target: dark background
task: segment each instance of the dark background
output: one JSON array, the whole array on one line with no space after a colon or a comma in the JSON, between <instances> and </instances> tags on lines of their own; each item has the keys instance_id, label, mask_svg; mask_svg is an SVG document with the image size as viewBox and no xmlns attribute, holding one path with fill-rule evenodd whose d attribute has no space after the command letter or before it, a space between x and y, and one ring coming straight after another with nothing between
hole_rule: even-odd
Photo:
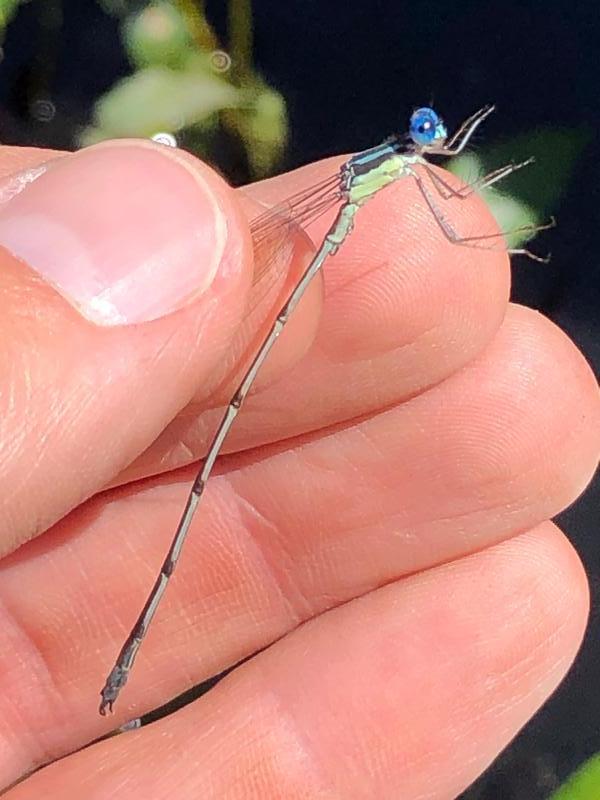
<instances>
[{"instance_id":1,"label":"dark background","mask_svg":"<svg viewBox=\"0 0 600 800\"><path fill-rule=\"evenodd\" d=\"M570 178L563 200L555 211L560 225L543 239L553 250L552 264L545 268L515 260L513 299L542 310L570 334L598 371L600 364L600 282L599 155L595 137L600 124L600 12L595 2L511 2L367 0L254 0L256 66L288 102L292 136L286 168L334 153L354 151L378 142L389 133L404 129L412 108L433 102L452 128L479 107L493 101L499 110L485 127L490 140L522 133L540 124L576 128L586 127L593 135ZM94 100L130 69L123 52L117 21L103 13L93 0L64 0L62 24L55 13L55 3L34 0L24 6L8 29L0 71L0 140L4 143L73 148L75 131L89 121ZM544 800L569 772L600 747L600 613L600 560L596 535L600 494L598 479L583 498L558 518L586 563L593 594L592 616L583 649L567 680L492 767L464 796L464 800ZM49 123L35 119L30 106L32 86L53 101L57 113ZM208 13L224 44L227 40L225 0L207 2Z\"/></svg>"}]
</instances>

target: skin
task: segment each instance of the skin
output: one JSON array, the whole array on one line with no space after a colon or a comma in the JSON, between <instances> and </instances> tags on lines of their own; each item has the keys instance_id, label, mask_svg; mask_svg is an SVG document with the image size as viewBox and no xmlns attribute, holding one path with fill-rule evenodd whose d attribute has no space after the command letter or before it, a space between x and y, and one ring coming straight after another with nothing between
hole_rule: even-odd
<instances>
[{"instance_id":1,"label":"skin","mask_svg":"<svg viewBox=\"0 0 600 800\"><path fill-rule=\"evenodd\" d=\"M583 566L566 538L549 519L580 495L596 468L600 447L600 397L594 375L571 341L543 316L508 302L509 266L506 254L451 246L444 238L410 182L391 186L360 211L354 234L316 283L278 344L234 428L175 576L112 719L97 716L98 691L153 580L196 470L185 465L201 456L247 355L311 251L303 235L292 236L293 258L280 273L260 252L254 264L245 218L331 173L341 159L316 164L236 193L190 156L188 164L212 186L229 222L229 279L175 313L136 327L103 328L90 324L22 262L0 249L1 404L0 563L0 782L7 800L137 798L336 798L452 799L478 776L556 688L576 655L587 622L588 592ZM149 727L72 751L267 646L198 701ZM443 205L457 230L489 232L494 226L482 202L473 198ZM65 154L2 148L0 177ZM117 175L125 152L116 148L109 157ZM133 217L126 224L143 238L144 220ZM309 229L316 242L329 221L323 219ZM147 191L161 192L157 176Z\"/></svg>"}]
</instances>

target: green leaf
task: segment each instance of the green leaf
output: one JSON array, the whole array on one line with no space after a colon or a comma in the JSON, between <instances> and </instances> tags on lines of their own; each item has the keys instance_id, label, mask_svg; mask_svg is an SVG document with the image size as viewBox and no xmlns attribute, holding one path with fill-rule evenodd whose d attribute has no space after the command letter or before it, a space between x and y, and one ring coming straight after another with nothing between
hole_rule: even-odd
<instances>
[{"instance_id":1,"label":"green leaf","mask_svg":"<svg viewBox=\"0 0 600 800\"><path fill-rule=\"evenodd\" d=\"M243 92L229 84L217 75L198 68L195 61L191 61L188 70L176 71L161 67L151 67L138 71L132 76L121 81L99 100L96 106L94 127L83 132L80 140L85 145L99 140L99 131L103 132L101 138L136 137L149 137L159 132L176 132L188 126L208 121L212 115L225 108L233 108L244 102Z\"/></svg>"},{"instance_id":2,"label":"green leaf","mask_svg":"<svg viewBox=\"0 0 600 800\"><path fill-rule=\"evenodd\" d=\"M519 197L508 193L493 186L480 192L502 231L508 232L505 237L508 247L516 248L531 238L531 232L520 232L515 230L521 226L541 224L543 216L533 207ZM453 159L448 166L449 170L467 184L472 183L485 175L488 171L479 155L469 153Z\"/></svg>"},{"instance_id":3,"label":"green leaf","mask_svg":"<svg viewBox=\"0 0 600 800\"><path fill-rule=\"evenodd\" d=\"M556 208L569 183L570 177L579 156L591 137L587 130L566 130L545 128L528 133L479 151L475 154L466 153L451 160L447 168L466 183L470 183L494 170L507 164L525 161L533 156L535 161L481 193L497 220L502 231L510 231L524 225L543 224ZM510 247L518 247L532 236L527 233L515 233L506 237Z\"/></svg>"},{"instance_id":4,"label":"green leaf","mask_svg":"<svg viewBox=\"0 0 600 800\"><path fill-rule=\"evenodd\" d=\"M482 193L490 210L497 221L500 229L505 232L505 239L508 247L517 248L536 235L530 231L518 231L517 229L523 226L533 226L541 224L542 220L534 210L519 199L490 188Z\"/></svg>"},{"instance_id":5,"label":"green leaf","mask_svg":"<svg viewBox=\"0 0 600 800\"><path fill-rule=\"evenodd\" d=\"M576 770L559 789L552 794L549 800L598 800L600 797L600 754L596 754Z\"/></svg>"},{"instance_id":6,"label":"green leaf","mask_svg":"<svg viewBox=\"0 0 600 800\"><path fill-rule=\"evenodd\" d=\"M163 66L175 68L183 65L194 48L194 44L186 22L181 13L172 4L164 2L154 2L138 13L130 16L126 21L123 28L124 41L129 58L136 67Z\"/></svg>"},{"instance_id":7,"label":"green leaf","mask_svg":"<svg viewBox=\"0 0 600 800\"><path fill-rule=\"evenodd\" d=\"M140 9L140 0L99 0L106 10L125 19L121 29L126 50L137 71L119 82L96 102L93 124L84 129L78 138L81 145L93 144L108 138L133 137L151 137L158 133L170 133L210 163L225 133L234 137L246 152L249 172L252 177L263 177L271 173L280 160L287 142L288 124L285 102L279 93L267 85L251 66L252 37L250 0L230 0L231 52L222 51L198 0L153 0Z\"/></svg>"},{"instance_id":8,"label":"green leaf","mask_svg":"<svg viewBox=\"0 0 600 800\"><path fill-rule=\"evenodd\" d=\"M0 0L0 32L10 21L16 12L18 7L24 0Z\"/></svg>"},{"instance_id":9,"label":"green leaf","mask_svg":"<svg viewBox=\"0 0 600 800\"><path fill-rule=\"evenodd\" d=\"M590 131L584 128L574 129L542 128L477 151L477 157L481 165L481 175L509 163L524 161L533 156L535 162L510 176L499 185L502 192L520 200L536 212L539 219L545 218L556 209L559 201L565 192L579 156L591 139ZM468 155L453 160L453 164L459 165L462 160L472 157Z\"/></svg>"},{"instance_id":10,"label":"green leaf","mask_svg":"<svg viewBox=\"0 0 600 800\"><path fill-rule=\"evenodd\" d=\"M281 159L287 142L288 122L285 102L280 94L263 83L260 79L256 79L254 88L248 91L252 101L226 117L226 123L230 130L234 130L243 142L247 155L253 177L262 177L270 175Z\"/></svg>"}]
</instances>

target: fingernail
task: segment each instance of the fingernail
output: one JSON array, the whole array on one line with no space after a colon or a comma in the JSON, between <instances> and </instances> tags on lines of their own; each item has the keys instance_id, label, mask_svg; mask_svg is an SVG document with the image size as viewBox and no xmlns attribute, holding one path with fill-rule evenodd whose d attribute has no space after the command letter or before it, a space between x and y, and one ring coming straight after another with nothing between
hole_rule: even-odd
<instances>
[{"instance_id":1,"label":"fingernail","mask_svg":"<svg viewBox=\"0 0 600 800\"><path fill-rule=\"evenodd\" d=\"M178 152L156 144L111 142L50 162L42 173L29 182L0 209L0 244L21 259L49 283L86 318L99 325L119 325L139 323L157 319L189 303L208 289L218 270L227 237L227 222L216 197L200 168L195 169Z\"/></svg>"}]
</instances>

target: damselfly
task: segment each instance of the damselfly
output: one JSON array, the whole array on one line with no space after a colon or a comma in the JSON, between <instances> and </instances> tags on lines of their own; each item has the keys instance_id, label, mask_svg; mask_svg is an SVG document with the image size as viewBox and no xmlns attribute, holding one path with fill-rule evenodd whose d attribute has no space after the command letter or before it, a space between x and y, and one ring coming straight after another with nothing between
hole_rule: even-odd
<instances>
[{"instance_id":1,"label":"damselfly","mask_svg":"<svg viewBox=\"0 0 600 800\"><path fill-rule=\"evenodd\" d=\"M458 246L487 248L494 247L493 240L502 243L502 233L461 237L438 207L440 203L451 198L463 199L475 192L487 188L530 163L532 159L507 165L459 189L452 188L427 162L427 156L453 156L463 151L476 129L494 109L489 105L467 119L450 139L444 123L432 108L419 108L411 116L408 136L393 136L380 145L353 156L340 168L339 173L288 199L284 217L280 208L265 212L251 226L254 239L259 242L267 238L290 218L296 224L307 224L337 205L339 210L323 241L282 308L228 405L192 487L180 522L155 584L133 628L123 646L101 692L100 714L109 711L127 680L139 649L179 558L194 515L222 445L265 359L311 282L329 257L334 256L352 231L356 214L363 205L385 187L401 179L414 181L435 222L449 241ZM522 246L506 252L523 254L537 261L546 261ZM517 231L532 234L546 226L523 226Z\"/></svg>"}]
</instances>

